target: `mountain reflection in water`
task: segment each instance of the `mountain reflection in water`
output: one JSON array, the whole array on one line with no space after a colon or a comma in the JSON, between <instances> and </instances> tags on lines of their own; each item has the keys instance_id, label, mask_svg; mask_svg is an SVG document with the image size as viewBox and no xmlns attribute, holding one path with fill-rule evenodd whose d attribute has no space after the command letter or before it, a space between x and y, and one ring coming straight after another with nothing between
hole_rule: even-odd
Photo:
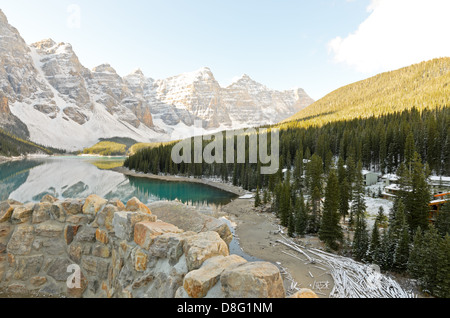
<instances>
[{"instance_id":1,"label":"mountain reflection in water","mask_svg":"<svg viewBox=\"0 0 450 318\"><path fill-rule=\"evenodd\" d=\"M171 182L124 176L123 174L108 170L102 170L100 167L121 165L122 159L109 159L70 157L52 157L40 159L30 159L0 164L0 200L13 199L23 203L40 201L47 193L59 199L72 198L83 198L92 194L96 194L107 199L119 199L124 202L128 201L131 197L136 197L144 203L148 203L156 201L178 200L184 203L195 205L219 206L227 204L236 197L235 195L203 184L184 182Z\"/></svg>"}]
</instances>

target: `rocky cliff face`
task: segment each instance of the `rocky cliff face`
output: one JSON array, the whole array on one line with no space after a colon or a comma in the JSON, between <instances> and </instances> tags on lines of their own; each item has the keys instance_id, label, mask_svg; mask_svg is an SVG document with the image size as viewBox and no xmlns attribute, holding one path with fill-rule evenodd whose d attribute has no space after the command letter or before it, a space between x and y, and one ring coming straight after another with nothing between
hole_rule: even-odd
<instances>
[{"instance_id":1,"label":"rocky cliff face","mask_svg":"<svg viewBox=\"0 0 450 318\"><path fill-rule=\"evenodd\" d=\"M258 126L262 123L266 123L271 124L280 122L286 113L295 113L315 102L301 89L281 92L271 90L261 84L254 81L248 75L244 75L222 91L222 99L230 118L233 123L238 123L242 125L249 124L252 126Z\"/></svg>"},{"instance_id":2,"label":"rocky cliff face","mask_svg":"<svg viewBox=\"0 0 450 318\"><path fill-rule=\"evenodd\" d=\"M133 197L126 205L117 200L109 201L94 195L84 199L68 199L61 202L48 194L38 203L24 204L11 200L0 203L0 294L18 297L31 296L39 297L113 298L200 298L204 297L225 298L284 298L286 294L279 269L274 264L263 262L249 262L236 255L230 255L226 240L231 237L230 230L225 231L222 226L216 226L208 219L209 227L198 232L186 231L172 224L161 221L149 208Z\"/></svg>"},{"instance_id":3,"label":"rocky cliff face","mask_svg":"<svg viewBox=\"0 0 450 318\"><path fill-rule=\"evenodd\" d=\"M30 135L26 125L10 112L8 97L7 99L0 90L0 128L2 128L6 131L11 133L23 139L28 139Z\"/></svg>"},{"instance_id":4,"label":"rocky cliff face","mask_svg":"<svg viewBox=\"0 0 450 318\"><path fill-rule=\"evenodd\" d=\"M28 46L15 28L10 25L0 9L0 90L8 100L11 113L23 122L29 131L30 139L41 144L71 150L77 150L95 143L101 138L128 137L143 142L166 141L189 137L194 134L193 127L195 120L203 120L203 133L212 133L219 130L250 127L276 123L296 113L313 102L302 89L282 92L273 91L245 76L226 88L220 86L209 68L203 68L197 71L159 80L146 77L140 69L122 78L111 65L105 64L89 70L81 64L71 45L66 43L57 43L49 39ZM8 127L0 122L1 127Z\"/></svg>"}]
</instances>

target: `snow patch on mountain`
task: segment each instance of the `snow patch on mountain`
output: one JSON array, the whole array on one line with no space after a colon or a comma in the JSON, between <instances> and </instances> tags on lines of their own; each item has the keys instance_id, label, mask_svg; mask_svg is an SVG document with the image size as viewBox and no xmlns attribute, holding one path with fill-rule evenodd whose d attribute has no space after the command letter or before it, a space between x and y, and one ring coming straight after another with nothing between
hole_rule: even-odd
<instances>
[{"instance_id":1,"label":"snow patch on mountain","mask_svg":"<svg viewBox=\"0 0 450 318\"><path fill-rule=\"evenodd\" d=\"M192 137L195 122L200 120L204 123L199 131L203 134L209 134L224 130L245 128L278 123L311 104L313 100L301 89L280 92L272 90L244 75L225 88L221 87L208 67L164 79L155 80L145 76L139 68L125 77L120 77L110 64L101 64L90 71L81 64L71 45L67 43L57 43L50 39L27 45L15 28L10 25L0 9L0 52L4 67L0 69L0 91L8 99L10 111L28 127L30 140L44 145L73 151L82 149L96 143L100 138L127 137L140 142L160 142Z\"/></svg>"}]
</instances>

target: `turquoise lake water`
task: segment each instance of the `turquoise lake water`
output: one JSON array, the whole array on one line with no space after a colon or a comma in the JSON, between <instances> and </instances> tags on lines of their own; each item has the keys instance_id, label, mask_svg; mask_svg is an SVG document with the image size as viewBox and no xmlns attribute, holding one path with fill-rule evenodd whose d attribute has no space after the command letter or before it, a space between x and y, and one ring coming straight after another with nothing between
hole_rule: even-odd
<instances>
[{"instance_id":1,"label":"turquoise lake water","mask_svg":"<svg viewBox=\"0 0 450 318\"><path fill-rule=\"evenodd\" d=\"M117 158L109 159L70 157L51 157L39 159L30 159L0 164L0 200L13 199L23 203L40 201L44 195L49 194L60 199L71 198L83 198L92 194L96 194L107 199L119 199L124 202L128 201L131 197L136 197L146 204L157 201L169 201L178 200L186 204L197 205L220 206L227 204L237 197L235 195L203 184L184 182L171 182L124 176L123 174L108 170L103 170L97 167L106 167L119 161Z\"/></svg>"}]
</instances>

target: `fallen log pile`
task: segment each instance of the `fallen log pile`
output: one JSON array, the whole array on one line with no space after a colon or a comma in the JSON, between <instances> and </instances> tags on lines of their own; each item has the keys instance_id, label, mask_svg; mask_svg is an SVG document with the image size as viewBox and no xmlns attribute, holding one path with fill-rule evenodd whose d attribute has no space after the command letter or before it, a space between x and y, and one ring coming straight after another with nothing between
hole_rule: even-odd
<instances>
[{"instance_id":1,"label":"fallen log pile","mask_svg":"<svg viewBox=\"0 0 450 318\"><path fill-rule=\"evenodd\" d=\"M283 239L276 241L306 257L309 263L316 264L329 268L329 273L332 277L334 281L334 286L330 294L330 298L415 298L414 293L404 290L395 280L388 276L381 273L376 266L363 264L355 261L349 258L329 253L313 248L308 249L292 241L281 235Z\"/></svg>"}]
</instances>

